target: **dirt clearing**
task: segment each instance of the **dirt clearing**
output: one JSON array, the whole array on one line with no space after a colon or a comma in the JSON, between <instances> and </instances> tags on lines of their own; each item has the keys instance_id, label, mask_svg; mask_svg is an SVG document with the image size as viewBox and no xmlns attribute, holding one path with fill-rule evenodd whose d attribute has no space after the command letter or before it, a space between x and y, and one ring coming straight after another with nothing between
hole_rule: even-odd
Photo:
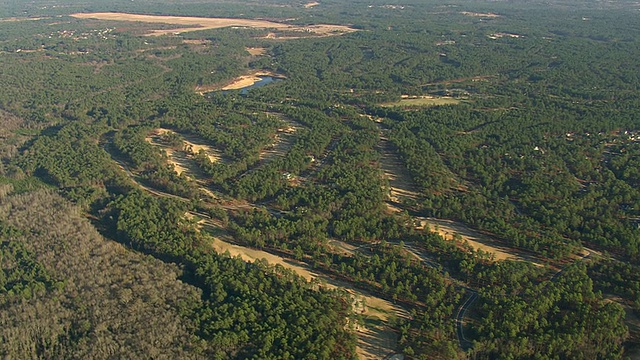
<instances>
[{"instance_id":1,"label":"dirt clearing","mask_svg":"<svg viewBox=\"0 0 640 360\"><path fill-rule=\"evenodd\" d=\"M267 49L263 47L248 47L244 49L251 55L254 56L260 56L266 54Z\"/></svg>"},{"instance_id":2,"label":"dirt clearing","mask_svg":"<svg viewBox=\"0 0 640 360\"><path fill-rule=\"evenodd\" d=\"M232 256L238 256L245 261L253 262L259 259L265 259L271 264L277 264L293 271L308 281L316 279L320 280L325 288L332 289L343 288L353 297L353 308L355 313L362 316L363 320L353 326L358 337L357 353L360 359L382 359L393 353L397 345L397 334L386 324L392 319L398 317L407 318L409 315L407 311L388 301L359 290L352 288L351 284L345 282L334 280L311 270L306 264L300 263L260 250L248 248L225 241L223 236L212 237L212 246L219 253L227 252ZM215 226L205 221L200 223L211 232L215 230Z\"/></svg>"},{"instance_id":3,"label":"dirt clearing","mask_svg":"<svg viewBox=\"0 0 640 360\"><path fill-rule=\"evenodd\" d=\"M394 203L402 203L402 199L409 199L416 200L419 196L419 190L414 184L406 168L393 149L393 145L384 137L381 137L379 145L380 151L380 167L383 172L383 176L389 181L389 200Z\"/></svg>"},{"instance_id":4,"label":"dirt clearing","mask_svg":"<svg viewBox=\"0 0 640 360\"><path fill-rule=\"evenodd\" d=\"M153 30L147 35L154 35L177 34L187 32L221 28L229 27L252 28L274 29L292 31L298 31L302 34L307 33L314 33L318 35L336 35L355 31L357 30L347 26L333 25L322 25L300 26L263 20L251 19L223 18L188 17L178 16L168 16L146 15L123 13L76 13L69 16L84 19L92 19L122 21L132 21L178 25L193 26L188 28Z\"/></svg>"},{"instance_id":5,"label":"dirt clearing","mask_svg":"<svg viewBox=\"0 0 640 360\"><path fill-rule=\"evenodd\" d=\"M318 2L309 2L304 5L305 8L310 8L314 7L318 5L320 5L320 3Z\"/></svg>"},{"instance_id":6,"label":"dirt clearing","mask_svg":"<svg viewBox=\"0 0 640 360\"><path fill-rule=\"evenodd\" d=\"M222 87L221 90L236 90L248 87L252 85L257 82L262 80L261 76L269 76L281 78L283 76L266 71L258 71L247 75L244 75L234 79L231 83Z\"/></svg>"},{"instance_id":7,"label":"dirt clearing","mask_svg":"<svg viewBox=\"0 0 640 360\"><path fill-rule=\"evenodd\" d=\"M412 97L405 95L404 94L399 101L387 103L379 104L384 107L405 106L433 106L454 105L459 104L461 100L446 96L444 97L422 96Z\"/></svg>"},{"instance_id":8,"label":"dirt clearing","mask_svg":"<svg viewBox=\"0 0 640 360\"><path fill-rule=\"evenodd\" d=\"M205 144L203 140L191 135L178 134L171 130L162 128L158 128L151 132L149 136L144 139L149 143L162 148L167 154L168 160L174 167L177 174L181 175L182 173L193 174L198 172L197 167L192 158L196 154L203 150L211 162L216 162L221 161L222 156L219 151ZM176 134L180 136L183 145L180 150L162 141L163 136L169 134Z\"/></svg>"},{"instance_id":9,"label":"dirt clearing","mask_svg":"<svg viewBox=\"0 0 640 360\"><path fill-rule=\"evenodd\" d=\"M492 254L495 260L516 260L527 261L537 266L544 266L538 260L515 249L505 246L501 242L490 237L476 230L470 228L460 223L451 220L431 218L416 218L420 224L419 229L423 229L428 225L431 231L436 232L449 241L457 238L462 242L466 241L470 246L476 250L480 250Z\"/></svg>"}]
</instances>

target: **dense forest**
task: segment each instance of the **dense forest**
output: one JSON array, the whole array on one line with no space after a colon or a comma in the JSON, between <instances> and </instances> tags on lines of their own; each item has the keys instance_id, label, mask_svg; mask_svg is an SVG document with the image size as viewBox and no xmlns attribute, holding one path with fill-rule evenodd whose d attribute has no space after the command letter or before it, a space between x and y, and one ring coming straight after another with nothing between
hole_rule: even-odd
<instances>
[{"instance_id":1,"label":"dense forest","mask_svg":"<svg viewBox=\"0 0 640 360\"><path fill-rule=\"evenodd\" d=\"M637 22L638 4L631 1L461 1L455 4L411 0L404 3L278 0L201 2L129 1L71 3L33 0L0 3L0 332L0 356L10 358L382 359L395 355L410 359L633 359L640 350L640 120L640 28ZM78 11L269 20L274 28L252 25L184 31L181 24L73 18ZM242 91L235 81L257 80L275 76L279 81ZM170 30L163 36L147 36L157 29Z\"/></svg>"}]
</instances>

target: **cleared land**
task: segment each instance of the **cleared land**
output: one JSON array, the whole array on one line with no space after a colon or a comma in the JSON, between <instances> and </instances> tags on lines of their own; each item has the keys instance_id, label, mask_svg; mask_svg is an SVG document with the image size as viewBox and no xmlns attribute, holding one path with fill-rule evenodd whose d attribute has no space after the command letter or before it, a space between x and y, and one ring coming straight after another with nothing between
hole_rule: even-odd
<instances>
[{"instance_id":1,"label":"cleared land","mask_svg":"<svg viewBox=\"0 0 640 360\"><path fill-rule=\"evenodd\" d=\"M331 279L327 277L312 271L308 266L261 250L253 249L227 242L220 237L213 237L212 247L219 253L227 252L232 256L238 256L245 261L252 262L261 259L266 259L269 264L278 265L293 271L308 281L320 280L324 287L331 289L343 288L354 298L353 307L355 313L360 315L364 318L363 322L354 325L358 338L357 352L360 359L382 359L393 353L397 345L397 335L386 323L394 317L408 318L408 312L388 301L371 295L365 292L355 289L348 283ZM205 221L206 226L213 226Z\"/></svg>"},{"instance_id":2,"label":"cleared land","mask_svg":"<svg viewBox=\"0 0 640 360\"><path fill-rule=\"evenodd\" d=\"M198 223L199 228L211 233L212 245L213 249L220 253L228 252L231 256L238 257L248 262L253 262L260 259L265 259L269 264L278 265L293 271L308 281L319 280L324 288L335 289L340 288L346 290L354 299L354 312L362 316L363 320L353 325L358 337L357 353L360 359L382 359L393 353L397 345L397 334L386 324L393 318L409 318L409 313L400 307L388 301L359 290L353 288L352 284L346 282L335 280L311 270L306 264L287 259L264 251L231 243L225 230L216 223L210 219L201 219ZM135 180L132 173L122 164L118 163L137 185L157 196L169 197L184 201L188 200L177 196L161 192L144 186ZM222 206L226 209L250 208L254 206L249 204L245 206ZM158 135L172 131L171 130L159 128L154 133ZM188 213L184 216L192 220L201 214ZM146 140L153 143L154 138L150 137Z\"/></svg>"},{"instance_id":3,"label":"cleared land","mask_svg":"<svg viewBox=\"0 0 640 360\"><path fill-rule=\"evenodd\" d=\"M389 182L389 200L394 203L402 203L402 199L409 199L416 200L419 196L419 190L413 183L407 171L402 162L394 153L392 149L392 145L385 137L381 137L379 145L381 150L380 165L383 175Z\"/></svg>"},{"instance_id":4,"label":"cleared land","mask_svg":"<svg viewBox=\"0 0 640 360\"><path fill-rule=\"evenodd\" d=\"M263 55L265 54L267 49L262 47L248 47L246 48L245 48L248 53L253 56L258 56Z\"/></svg>"},{"instance_id":5,"label":"cleared land","mask_svg":"<svg viewBox=\"0 0 640 360\"><path fill-rule=\"evenodd\" d=\"M429 96L409 97L404 95L399 101L380 104L384 107L403 106L433 106L452 105L459 104L461 100L450 97L437 97Z\"/></svg>"},{"instance_id":6,"label":"cleared land","mask_svg":"<svg viewBox=\"0 0 640 360\"><path fill-rule=\"evenodd\" d=\"M461 241L466 241L474 249L484 251L493 255L495 260L526 260L537 264L536 260L511 248L506 247L496 240L486 235L451 220L419 217L414 217L418 225L416 229L425 229L427 224L431 231L437 232L446 239L454 239L455 235L459 236ZM403 210L394 204L401 204L403 199L419 199L419 190L415 185L405 167L394 150L392 145L384 135L382 128L379 146L380 152L380 165L384 177L389 181L389 201L386 206L391 212L399 213Z\"/></svg>"},{"instance_id":7,"label":"cleared land","mask_svg":"<svg viewBox=\"0 0 640 360\"><path fill-rule=\"evenodd\" d=\"M216 84L206 85L199 85L195 87L195 93L202 95L209 92L223 90L237 90L245 88L251 86L262 79L261 76L271 76L277 78L283 78L282 75L273 73L268 71L257 71L249 74L243 75L233 79L225 85Z\"/></svg>"},{"instance_id":8,"label":"cleared land","mask_svg":"<svg viewBox=\"0 0 640 360\"><path fill-rule=\"evenodd\" d=\"M210 161L215 163L221 160L221 155L219 151L207 145L200 139L194 136L180 134L183 144L181 151L176 150L161 140L162 136L166 134L176 134L171 130L162 128L158 128L153 131L145 140L151 144L162 148L167 154L168 160L175 168L176 173L179 175L183 173L194 173L196 169L195 165L190 158L193 154L198 154L201 150L205 152Z\"/></svg>"},{"instance_id":9,"label":"cleared land","mask_svg":"<svg viewBox=\"0 0 640 360\"><path fill-rule=\"evenodd\" d=\"M356 31L356 30L347 26L335 25L326 25L322 24L309 26L299 26L263 20L251 19L223 18L214 18L171 16L142 15L138 14L119 13L77 13L69 15L77 18L122 21L132 21L191 26L186 28L153 30L147 35L154 35L177 34L187 32L221 28L228 27L241 27L273 29L292 31L298 31L302 34L307 33L313 33L317 35L336 35Z\"/></svg>"}]
</instances>

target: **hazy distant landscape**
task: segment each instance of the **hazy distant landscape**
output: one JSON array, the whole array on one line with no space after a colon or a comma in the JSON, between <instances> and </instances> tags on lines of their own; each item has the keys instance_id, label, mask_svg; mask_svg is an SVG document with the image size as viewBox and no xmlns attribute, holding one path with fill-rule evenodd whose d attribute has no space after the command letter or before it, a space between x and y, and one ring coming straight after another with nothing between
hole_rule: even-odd
<instances>
[{"instance_id":1,"label":"hazy distant landscape","mask_svg":"<svg viewBox=\"0 0 640 360\"><path fill-rule=\"evenodd\" d=\"M640 3L632 1L382 1L150 1L38 1L0 3L0 352L1 358L324 359L631 359L640 356L640 91Z\"/></svg>"}]
</instances>

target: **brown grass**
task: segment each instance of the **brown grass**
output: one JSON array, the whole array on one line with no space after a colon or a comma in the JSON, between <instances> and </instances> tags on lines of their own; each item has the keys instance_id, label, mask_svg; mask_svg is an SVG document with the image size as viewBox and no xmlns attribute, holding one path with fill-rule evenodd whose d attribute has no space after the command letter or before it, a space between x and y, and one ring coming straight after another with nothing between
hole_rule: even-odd
<instances>
[{"instance_id":1,"label":"brown grass","mask_svg":"<svg viewBox=\"0 0 640 360\"><path fill-rule=\"evenodd\" d=\"M241 27L273 29L292 31L298 31L302 34L307 33L313 33L317 35L330 35L351 32L356 30L347 26L335 25L313 25L305 27L270 21L255 19L221 18L188 17L178 16L166 16L146 15L123 13L78 13L69 15L77 18L122 21L136 21L141 22L193 26L186 28L153 30L147 35L154 35L177 34L186 32L231 27Z\"/></svg>"}]
</instances>

